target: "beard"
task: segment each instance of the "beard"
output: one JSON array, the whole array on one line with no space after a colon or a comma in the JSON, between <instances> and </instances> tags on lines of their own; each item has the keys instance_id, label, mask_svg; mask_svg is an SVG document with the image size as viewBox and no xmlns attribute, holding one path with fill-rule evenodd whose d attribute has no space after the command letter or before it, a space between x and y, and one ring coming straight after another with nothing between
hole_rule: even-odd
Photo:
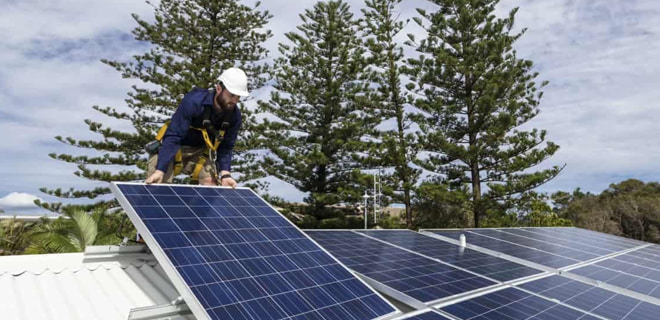
<instances>
[{"instance_id":1,"label":"beard","mask_svg":"<svg viewBox=\"0 0 660 320\"><path fill-rule=\"evenodd\" d=\"M222 94L217 93L214 99L215 103L215 105L223 112L233 111L234 105L235 104L231 104L223 98Z\"/></svg>"}]
</instances>

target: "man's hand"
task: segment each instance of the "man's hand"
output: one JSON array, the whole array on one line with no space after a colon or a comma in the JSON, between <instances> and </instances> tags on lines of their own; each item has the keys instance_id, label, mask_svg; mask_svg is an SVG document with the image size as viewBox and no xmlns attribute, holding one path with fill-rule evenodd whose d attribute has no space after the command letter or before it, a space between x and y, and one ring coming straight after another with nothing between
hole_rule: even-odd
<instances>
[{"instance_id":1,"label":"man's hand","mask_svg":"<svg viewBox=\"0 0 660 320\"><path fill-rule=\"evenodd\" d=\"M237 184L237 182L230 176L230 172L225 170L222 170L220 174L220 185L223 186L234 188L236 188ZM224 178L221 177L225 176L224 177Z\"/></svg>"},{"instance_id":2,"label":"man's hand","mask_svg":"<svg viewBox=\"0 0 660 320\"><path fill-rule=\"evenodd\" d=\"M162 182L164 174L164 172L160 170L155 170L155 172L146 179L145 183L147 184L151 184L156 183L154 184L160 183Z\"/></svg>"},{"instance_id":3,"label":"man's hand","mask_svg":"<svg viewBox=\"0 0 660 320\"><path fill-rule=\"evenodd\" d=\"M221 186L231 187L236 189L237 183L233 178L229 177L221 180Z\"/></svg>"}]
</instances>

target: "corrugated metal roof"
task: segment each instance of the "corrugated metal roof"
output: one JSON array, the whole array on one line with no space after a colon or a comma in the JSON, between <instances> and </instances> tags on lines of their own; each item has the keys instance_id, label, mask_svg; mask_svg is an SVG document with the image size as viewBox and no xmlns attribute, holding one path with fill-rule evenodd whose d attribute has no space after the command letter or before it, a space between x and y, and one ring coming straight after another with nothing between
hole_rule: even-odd
<instances>
[{"instance_id":1,"label":"corrugated metal roof","mask_svg":"<svg viewBox=\"0 0 660 320\"><path fill-rule=\"evenodd\" d=\"M120 257L103 261L84 262L85 254L81 253L57 254L10 256L0 257L0 319L6 320L75 319L101 319L106 320L127 319L131 309L135 308L167 304L178 297L177 292L161 268L154 259L144 259L144 253L140 258ZM194 319L192 314L182 319Z\"/></svg>"}]
</instances>

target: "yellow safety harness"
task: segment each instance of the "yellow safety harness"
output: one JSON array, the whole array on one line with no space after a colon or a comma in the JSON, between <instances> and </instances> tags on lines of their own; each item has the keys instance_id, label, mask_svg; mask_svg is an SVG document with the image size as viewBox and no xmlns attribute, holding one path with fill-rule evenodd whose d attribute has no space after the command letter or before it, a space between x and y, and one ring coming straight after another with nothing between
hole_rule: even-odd
<instances>
[{"instance_id":1,"label":"yellow safety harness","mask_svg":"<svg viewBox=\"0 0 660 320\"><path fill-rule=\"evenodd\" d=\"M210 119L211 107L206 106L205 109L205 116L202 128L190 126L190 129L194 129L201 132L209 154L208 159L213 163L215 163L217 156L217 150L224 137L225 133L229 126L227 113L223 119L221 130L217 131L215 129L212 125ZM199 175L208 158L200 155L200 157L191 175L191 179L194 181L199 181ZM176 176L182 172L183 168L182 150L180 148L176 154L174 160L174 166L173 175ZM172 120L167 120L159 130L155 139L162 144L164 136L171 121ZM217 182L217 172L211 174ZM213 139L209 133L210 130L214 137Z\"/></svg>"}]
</instances>

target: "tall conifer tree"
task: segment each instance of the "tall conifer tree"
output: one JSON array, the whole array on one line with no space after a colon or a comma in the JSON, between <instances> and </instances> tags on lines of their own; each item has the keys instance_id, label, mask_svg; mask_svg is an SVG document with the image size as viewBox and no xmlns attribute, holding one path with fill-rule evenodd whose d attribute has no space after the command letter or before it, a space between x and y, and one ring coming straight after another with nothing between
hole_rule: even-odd
<instances>
[{"instance_id":1,"label":"tall conifer tree","mask_svg":"<svg viewBox=\"0 0 660 320\"><path fill-rule=\"evenodd\" d=\"M153 139L157 130L174 112L184 94L194 87L211 88L216 82L216 78L224 69L235 66L243 68L248 75L252 89L263 81L257 77L266 69L261 61L268 54L261 44L271 36L270 31L261 31L271 17L267 11L258 11L258 4L253 8L246 6L235 0L161 0L154 6L155 19L153 23L133 14L138 26L133 32L136 40L148 42L152 47L143 54L134 56L134 61L122 62L107 60L101 61L120 72L124 78L140 80L142 84L133 86L125 100L131 112L119 112L116 108L95 106L93 108L111 118L128 121L134 126L136 132L124 132L112 129L99 122L84 120L91 131L104 137L99 141L57 137L61 142L77 147L96 150L100 155L91 157L62 154L49 154L56 159L77 164L79 170L74 174L95 181L131 181L143 179L147 156L143 149L144 145ZM247 138L252 127L249 111L244 108L243 125L234 153L234 170L249 174L254 167L250 154L244 151L250 148ZM90 190L72 190L67 191L42 189L43 192L63 198L94 198L111 192L106 186ZM127 169L118 172L107 169L95 170L91 166L119 165ZM46 208L56 211L61 210L61 204L41 204Z\"/></svg>"},{"instance_id":2,"label":"tall conifer tree","mask_svg":"<svg viewBox=\"0 0 660 320\"><path fill-rule=\"evenodd\" d=\"M394 169L394 173L387 176L383 190L394 198L394 201L401 202L405 205L406 224L410 229L413 225L411 206L412 193L420 172L409 165L417 156L416 148L418 144L414 134L407 132L413 120L404 112L407 99L401 83L403 55L403 49L395 40L395 36L400 33L404 26L404 22L398 19L396 9L402 0L366 0L367 8L362 10L366 43L370 53L369 79L377 84L376 88L370 98L380 109L380 116L386 120L393 120L394 126L386 131L375 131L373 135L378 136L380 143L370 153L371 164Z\"/></svg>"},{"instance_id":3,"label":"tall conifer tree","mask_svg":"<svg viewBox=\"0 0 660 320\"><path fill-rule=\"evenodd\" d=\"M337 216L328 207L333 204L359 202L361 194L357 182L359 175L359 164L353 155L363 147L360 138L367 127L373 124L374 118L369 116L371 112L358 93L365 91L363 82L359 80L365 62L363 57L364 49L357 35L357 23L349 9L349 5L341 1L322 1L300 15L303 24L298 27L299 33L293 32L285 34L291 44L280 44L281 57L277 62L276 89L269 102L260 104L265 110L279 119L265 122L266 136L272 155L265 160L268 173L293 185L299 190L311 194L304 200L311 206L309 211L317 221Z\"/></svg>"},{"instance_id":4,"label":"tall conifer tree","mask_svg":"<svg viewBox=\"0 0 660 320\"><path fill-rule=\"evenodd\" d=\"M512 33L516 9L510 11L507 17L502 19L495 17L494 13L498 0L431 0L441 8L432 14L418 9L422 17L414 19L427 30L428 36L418 44L417 49L421 54L419 59L410 59L418 90L426 97L418 101L417 106L429 114L421 120L427 149L432 154L422 162L423 168L446 175L449 183L456 185L468 184L471 188L475 227L479 227L489 209L500 213L526 193L554 178L564 167L555 166L549 169L535 171L531 168L546 160L558 150L559 146L546 140L546 130L521 128L539 113L539 104L543 93L539 90L548 83L536 84L537 73L532 71L533 62L518 58L512 44L526 32Z\"/></svg>"}]
</instances>

